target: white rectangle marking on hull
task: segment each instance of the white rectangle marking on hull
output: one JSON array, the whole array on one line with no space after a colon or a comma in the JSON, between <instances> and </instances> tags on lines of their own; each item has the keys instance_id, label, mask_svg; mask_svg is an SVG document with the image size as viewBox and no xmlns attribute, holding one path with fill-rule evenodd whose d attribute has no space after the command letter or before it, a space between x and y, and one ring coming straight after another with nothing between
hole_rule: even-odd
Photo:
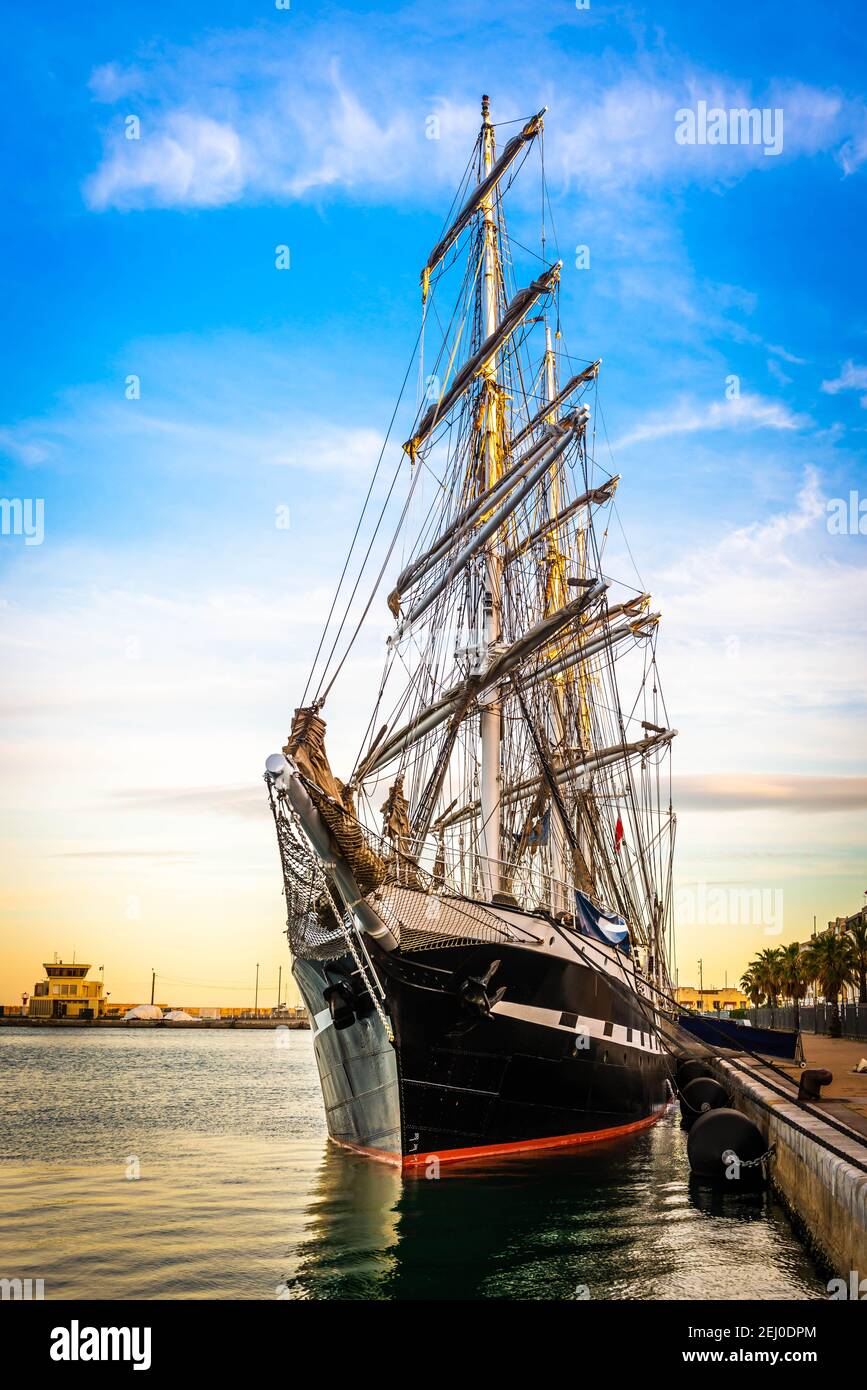
<instances>
[{"instance_id":1,"label":"white rectangle marking on hull","mask_svg":"<svg viewBox=\"0 0 867 1390\"><path fill-rule=\"evenodd\" d=\"M314 1035L320 1033L327 1027L332 1025L332 1019L330 1009L326 1007L313 1016L312 1021L312 1031Z\"/></svg>"},{"instance_id":2,"label":"white rectangle marking on hull","mask_svg":"<svg viewBox=\"0 0 867 1390\"><path fill-rule=\"evenodd\" d=\"M597 1039L651 1053L660 1050L635 1040L627 1041L628 1028L624 1025L611 1025L612 1032L606 1033L604 1020L579 1016L575 1024L562 1024L561 1019L563 1011L528 1005L514 1004L504 1000L493 1006L492 1012L542 1026L552 1027L575 1034L586 1034ZM633 1028L632 1033L641 1037L641 1030Z\"/></svg>"}]
</instances>

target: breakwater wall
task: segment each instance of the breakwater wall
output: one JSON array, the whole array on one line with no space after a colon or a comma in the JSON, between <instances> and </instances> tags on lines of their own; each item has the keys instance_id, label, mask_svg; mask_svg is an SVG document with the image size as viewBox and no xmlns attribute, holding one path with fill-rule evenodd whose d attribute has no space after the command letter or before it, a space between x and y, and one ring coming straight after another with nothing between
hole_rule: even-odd
<instances>
[{"instance_id":1,"label":"breakwater wall","mask_svg":"<svg viewBox=\"0 0 867 1390\"><path fill-rule=\"evenodd\" d=\"M280 1028L309 1030L309 1021L297 1019L245 1019L241 1018L177 1020L139 1019L132 1020L116 1019L89 1020L75 1018L43 1019L18 1016L0 1016L0 1027L48 1028L133 1029L168 1029L191 1030L226 1029L272 1029Z\"/></svg>"}]
</instances>

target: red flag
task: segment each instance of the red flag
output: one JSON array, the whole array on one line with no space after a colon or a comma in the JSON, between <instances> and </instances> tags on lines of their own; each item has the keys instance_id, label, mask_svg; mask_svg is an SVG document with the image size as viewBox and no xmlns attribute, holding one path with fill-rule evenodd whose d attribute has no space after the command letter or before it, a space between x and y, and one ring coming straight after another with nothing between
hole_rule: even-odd
<instances>
[{"instance_id":1,"label":"red flag","mask_svg":"<svg viewBox=\"0 0 867 1390\"><path fill-rule=\"evenodd\" d=\"M624 837L624 830L622 820L619 814L618 815L615 830L615 849L618 854Z\"/></svg>"}]
</instances>

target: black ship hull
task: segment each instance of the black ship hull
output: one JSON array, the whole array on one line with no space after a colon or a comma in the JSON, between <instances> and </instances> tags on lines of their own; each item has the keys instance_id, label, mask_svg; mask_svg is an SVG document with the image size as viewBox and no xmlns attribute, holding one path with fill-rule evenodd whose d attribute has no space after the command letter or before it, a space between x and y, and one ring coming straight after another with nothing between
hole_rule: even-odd
<instances>
[{"instance_id":1,"label":"black ship hull","mask_svg":"<svg viewBox=\"0 0 867 1390\"><path fill-rule=\"evenodd\" d=\"M626 971L612 950L607 971L560 953L494 943L406 952L373 950L375 968L384 988L386 1025L360 981L350 956L332 962L296 961L294 971L313 1022L314 1041L330 1135L335 1141L411 1169L438 1163L572 1146L626 1134L655 1122L670 1100L669 1059L656 1037L648 1001L624 985Z\"/></svg>"}]
</instances>

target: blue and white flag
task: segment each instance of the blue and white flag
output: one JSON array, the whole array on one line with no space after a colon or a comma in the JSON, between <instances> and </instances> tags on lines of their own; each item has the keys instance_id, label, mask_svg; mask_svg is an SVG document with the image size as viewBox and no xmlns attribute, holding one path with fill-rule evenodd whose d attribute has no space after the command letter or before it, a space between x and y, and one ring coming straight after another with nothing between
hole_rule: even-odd
<instances>
[{"instance_id":1,"label":"blue and white flag","mask_svg":"<svg viewBox=\"0 0 867 1390\"><path fill-rule=\"evenodd\" d=\"M594 906L590 899L581 890L576 890L576 925L583 934L620 949L626 954L630 954L629 930L625 919L614 913L608 912Z\"/></svg>"}]
</instances>

